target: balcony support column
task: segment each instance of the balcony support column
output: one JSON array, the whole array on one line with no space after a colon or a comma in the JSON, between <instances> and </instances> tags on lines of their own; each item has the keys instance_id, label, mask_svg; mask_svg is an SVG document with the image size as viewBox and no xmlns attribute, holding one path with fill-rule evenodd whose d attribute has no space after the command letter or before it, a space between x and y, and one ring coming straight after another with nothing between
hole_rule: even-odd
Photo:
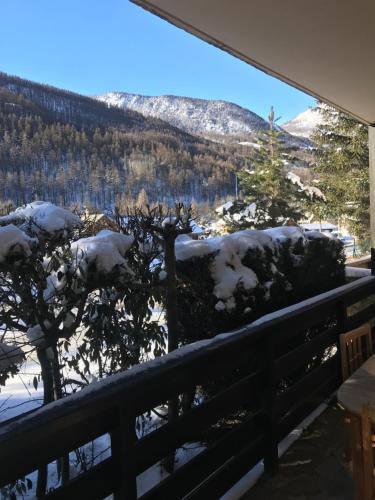
<instances>
[{"instance_id":1,"label":"balcony support column","mask_svg":"<svg viewBox=\"0 0 375 500\"><path fill-rule=\"evenodd\" d=\"M375 275L375 125L368 126L369 138L369 173L370 195L370 205L369 209L370 215L370 223L371 245L371 269L372 275Z\"/></svg>"}]
</instances>

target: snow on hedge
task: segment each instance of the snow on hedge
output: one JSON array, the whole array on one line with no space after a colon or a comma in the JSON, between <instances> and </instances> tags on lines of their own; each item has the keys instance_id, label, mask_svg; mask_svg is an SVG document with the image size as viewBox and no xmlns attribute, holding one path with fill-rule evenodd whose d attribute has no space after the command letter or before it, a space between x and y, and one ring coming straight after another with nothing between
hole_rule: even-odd
<instances>
[{"instance_id":1,"label":"snow on hedge","mask_svg":"<svg viewBox=\"0 0 375 500\"><path fill-rule=\"evenodd\" d=\"M270 236L272 240L276 243L284 242L289 240L293 246L302 238L302 242L306 236L303 232L301 228L296 226L282 226L280 227L276 227L268 229L261 231ZM321 237L325 237L321 232L320 235Z\"/></svg>"},{"instance_id":2,"label":"snow on hedge","mask_svg":"<svg viewBox=\"0 0 375 500\"><path fill-rule=\"evenodd\" d=\"M253 270L243 265L242 261L249 249L256 249L263 253L266 247L273 251L276 246L271 236L266 231L250 230L246 230L219 237L209 238L205 240L194 241L185 239L176 241L176 259L182 261L211 254L215 254L213 262L211 266L211 274L215 284L213 293L219 300L216 309L221 310L225 309L230 310L236 306L233 296L234 292L238 286L242 286L246 290L253 290L259 283L257 276Z\"/></svg>"},{"instance_id":3,"label":"snow on hedge","mask_svg":"<svg viewBox=\"0 0 375 500\"><path fill-rule=\"evenodd\" d=\"M41 230L51 235L57 232L71 230L78 226L81 222L80 218L75 214L70 211L55 205L49 202L40 201L36 201L19 208L5 216L0 217L0 225L12 223L17 224L28 221L29 220L33 222L33 230L37 235Z\"/></svg>"},{"instance_id":4,"label":"snow on hedge","mask_svg":"<svg viewBox=\"0 0 375 500\"><path fill-rule=\"evenodd\" d=\"M0 373L5 371L13 365L17 365L22 363L24 359L24 354L20 347L2 342L0 342Z\"/></svg>"},{"instance_id":5,"label":"snow on hedge","mask_svg":"<svg viewBox=\"0 0 375 500\"><path fill-rule=\"evenodd\" d=\"M95 236L80 239L73 243L71 247L72 252L77 262L77 264L86 269L91 265L95 264L97 272L102 273L109 273L121 267L130 273L130 270L127 265L127 261L125 258L125 254L134 242L133 236L123 234L108 230L102 230Z\"/></svg>"},{"instance_id":6,"label":"snow on hedge","mask_svg":"<svg viewBox=\"0 0 375 500\"><path fill-rule=\"evenodd\" d=\"M218 300L214 308L219 311L231 311L237 306L233 294L240 288L247 291L251 291L261 284L267 297L272 283L272 280L262 284L254 270L244 264L243 260L250 250L255 250L266 259L265 253L268 249L268 258L272 255L270 266L271 273L278 274L277 268L280 245L290 241L291 251L299 242L304 246L308 244L310 235L302 231L299 227L285 226L262 230L246 230L219 237L215 237L196 241L185 238L178 238L176 242L176 261L186 261L190 259L203 257L212 254L213 260L209 270L215 285L212 292ZM325 235L320 233L312 235L313 237L326 239Z\"/></svg>"},{"instance_id":7,"label":"snow on hedge","mask_svg":"<svg viewBox=\"0 0 375 500\"><path fill-rule=\"evenodd\" d=\"M0 227L0 263L3 263L8 257L15 256L29 256L31 253L31 247L35 244L35 240L26 235L22 230L12 224Z\"/></svg>"}]
</instances>

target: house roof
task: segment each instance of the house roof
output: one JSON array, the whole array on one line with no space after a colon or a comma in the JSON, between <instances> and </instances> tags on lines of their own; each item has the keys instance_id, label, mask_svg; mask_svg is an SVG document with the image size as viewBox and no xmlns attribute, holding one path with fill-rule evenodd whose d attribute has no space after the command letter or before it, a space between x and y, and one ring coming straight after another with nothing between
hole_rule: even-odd
<instances>
[{"instance_id":1,"label":"house roof","mask_svg":"<svg viewBox=\"0 0 375 500\"><path fill-rule=\"evenodd\" d=\"M300 225L304 230L309 231L333 231L338 229L338 226L330 223L307 223L305 224L300 224Z\"/></svg>"},{"instance_id":2,"label":"house roof","mask_svg":"<svg viewBox=\"0 0 375 500\"><path fill-rule=\"evenodd\" d=\"M374 62L375 44L375 0L182 0L130 0L178 26L270 74L350 114L366 124L375 124L375 66Z\"/></svg>"}]
</instances>

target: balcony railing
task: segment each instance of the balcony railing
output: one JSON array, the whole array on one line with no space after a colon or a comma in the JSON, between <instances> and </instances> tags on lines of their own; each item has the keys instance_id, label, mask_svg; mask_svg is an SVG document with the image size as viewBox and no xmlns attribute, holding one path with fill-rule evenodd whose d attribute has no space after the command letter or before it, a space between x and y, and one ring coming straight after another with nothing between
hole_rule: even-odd
<instances>
[{"instance_id":1,"label":"balcony railing","mask_svg":"<svg viewBox=\"0 0 375 500\"><path fill-rule=\"evenodd\" d=\"M276 472L278 467L278 443L287 435L315 408L340 385L341 376L338 346L338 335L359 325L375 316L375 303L370 298L375 292L375 277L366 277L290 307L278 311L234 332L186 346L166 356L135 367L127 372L112 376L75 394L0 426L0 485L7 484L107 433L111 434L111 456L48 494L46 498L102 498L114 492L116 498L137 499L137 476L187 442L205 441L207 445L202 452L180 467L143 495L141 499L192 498L217 498L262 459L268 472ZM140 438L135 435L136 417L180 395L195 392L197 387L205 387L207 396L176 419ZM216 382L215 391L206 388Z\"/></svg>"}]
</instances>

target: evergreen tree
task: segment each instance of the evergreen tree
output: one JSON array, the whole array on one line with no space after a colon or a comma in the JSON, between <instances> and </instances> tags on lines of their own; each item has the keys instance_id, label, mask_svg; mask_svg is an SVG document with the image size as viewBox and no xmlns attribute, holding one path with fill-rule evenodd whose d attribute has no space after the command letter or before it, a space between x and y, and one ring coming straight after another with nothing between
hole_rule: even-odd
<instances>
[{"instance_id":1,"label":"evergreen tree","mask_svg":"<svg viewBox=\"0 0 375 500\"><path fill-rule=\"evenodd\" d=\"M313 195L304 188L297 176L291 177L287 175L286 165L293 164L295 159L293 155L294 149L286 145L282 138L282 133L276 124L277 120L272 106L268 117L269 129L258 134L258 143L259 147L257 156L252 162L251 169L241 171L238 175L241 191L244 196L244 202L235 202L232 211L226 219L231 229L237 229L248 227L260 229L282 225L292 222L296 223L303 215L303 202ZM296 183L294 178L298 179Z\"/></svg>"},{"instance_id":2,"label":"evergreen tree","mask_svg":"<svg viewBox=\"0 0 375 500\"><path fill-rule=\"evenodd\" d=\"M312 139L317 144L316 157L314 169L319 176L321 187L325 194L327 201L324 212L325 217L344 219L351 233L364 245L368 244L369 238L369 171L368 148L368 131L366 126L345 114L327 105L320 105L319 110L323 118L323 123L315 129ZM321 205L311 206L313 212L321 211Z\"/></svg>"}]
</instances>

